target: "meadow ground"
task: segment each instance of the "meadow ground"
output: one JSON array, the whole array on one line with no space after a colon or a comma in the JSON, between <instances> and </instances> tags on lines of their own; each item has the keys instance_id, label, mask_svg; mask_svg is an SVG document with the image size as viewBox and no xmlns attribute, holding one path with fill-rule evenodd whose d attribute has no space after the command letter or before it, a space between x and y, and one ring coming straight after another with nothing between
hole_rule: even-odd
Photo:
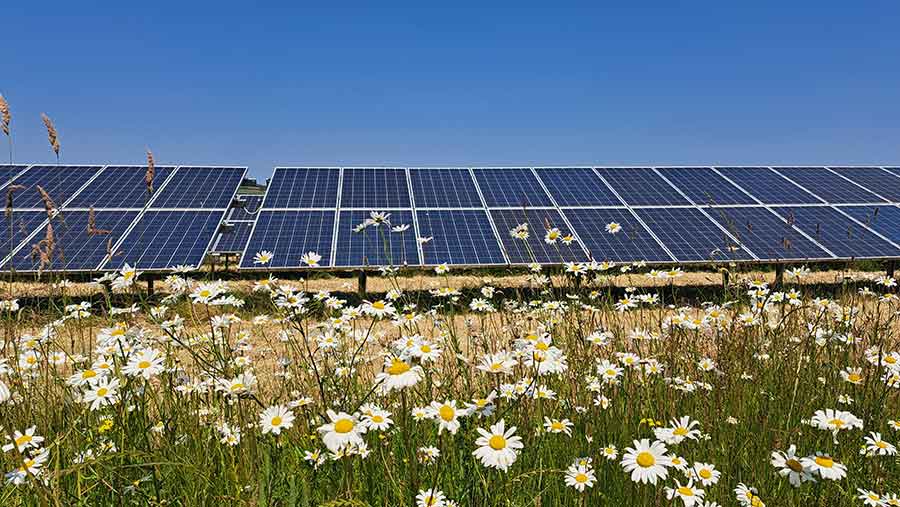
<instances>
[{"instance_id":1,"label":"meadow ground","mask_svg":"<svg viewBox=\"0 0 900 507\"><path fill-rule=\"evenodd\" d=\"M354 279L317 278L306 281L212 281L208 273L180 273L156 284L160 294L147 299L140 274L128 269L109 278L110 284L15 283L3 285L3 358L0 367L0 424L4 433L3 466L7 474L0 505L84 505L525 506L588 505L783 506L900 505L900 470L895 445L900 435L900 355L897 336L899 303L892 280L864 272L791 272L783 287L771 287L772 273L733 272L726 287L718 273L657 272L636 265L625 275L616 267L593 264L569 272L493 275L381 276L369 280L370 297L358 301Z\"/></svg>"}]
</instances>

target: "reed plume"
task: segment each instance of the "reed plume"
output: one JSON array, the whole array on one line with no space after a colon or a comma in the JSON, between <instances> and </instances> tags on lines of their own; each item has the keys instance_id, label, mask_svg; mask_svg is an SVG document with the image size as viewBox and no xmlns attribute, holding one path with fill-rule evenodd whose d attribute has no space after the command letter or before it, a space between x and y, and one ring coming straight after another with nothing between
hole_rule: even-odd
<instances>
[{"instance_id":1,"label":"reed plume","mask_svg":"<svg viewBox=\"0 0 900 507\"><path fill-rule=\"evenodd\" d=\"M50 143L52 149L56 155L57 159L57 162L59 162L59 155L60 149L59 138L58 133L52 121L45 113L41 113L41 118L47 129L48 133L48 139Z\"/></svg>"},{"instance_id":2,"label":"reed plume","mask_svg":"<svg viewBox=\"0 0 900 507\"><path fill-rule=\"evenodd\" d=\"M44 204L48 219L52 219L54 213L57 208L55 203L49 195L40 185L36 185L36 188L41 197Z\"/></svg>"},{"instance_id":3,"label":"reed plume","mask_svg":"<svg viewBox=\"0 0 900 507\"><path fill-rule=\"evenodd\" d=\"M11 217L13 209L13 194L17 191L25 189L26 187L22 185L17 184L13 184L6 187L6 200L5 215L7 218Z\"/></svg>"},{"instance_id":4,"label":"reed plume","mask_svg":"<svg viewBox=\"0 0 900 507\"><path fill-rule=\"evenodd\" d=\"M147 163L148 167L145 176L145 181L148 195L152 195L154 188L153 184L155 172L155 163L152 151L149 149L147 149Z\"/></svg>"},{"instance_id":5,"label":"reed plume","mask_svg":"<svg viewBox=\"0 0 900 507\"><path fill-rule=\"evenodd\" d=\"M95 209L91 207L88 212L88 217L87 232L89 236L102 235L106 235L111 233L111 230L99 229L96 226Z\"/></svg>"},{"instance_id":6,"label":"reed plume","mask_svg":"<svg viewBox=\"0 0 900 507\"><path fill-rule=\"evenodd\" d=\"M9 148L10 164L13 163L11 134L10 128L11 120L11 114L9 105L5 98L0 93L0 129L8 138Z\"/></svg>"},{"instance_id":7,"label":"reed plume","mask_svg":"<svg viewBox=\"0 0 900 507\"><path fill-rule=\"evenodd\" d=\"M39 273L43 271L52 261L55 248L55 236L53 227L51 222L48 221L45 234L45 238L32 246L31 256L33 260L39 260Z\"/></svg>"}]
</instances>

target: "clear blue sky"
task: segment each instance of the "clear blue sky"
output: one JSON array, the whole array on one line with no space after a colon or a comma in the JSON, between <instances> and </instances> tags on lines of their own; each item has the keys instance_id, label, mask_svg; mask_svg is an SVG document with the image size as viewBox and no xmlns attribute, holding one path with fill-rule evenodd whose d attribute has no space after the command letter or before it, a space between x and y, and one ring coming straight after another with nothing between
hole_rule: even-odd
<instances>
[{"instance_id":1,"label":"clear blue sky","mask_svg":"<svg viewBox=\"0 0 900 507\"><path fill-rule=\"evenodd\" d=\"M265 178L274 165L492 165L762 163L900 163L900 4L896 2L741 2L665 1L640 7L552 2L543 3L433 2L266 2L180 2L9 2L2 9L0 90L12 104L16 161L52 161L39 113L48 112L60 131L63 162L143 162L145 146L151 147L160 163L248 165L253 176Z\"/></svg>"}]
</instances>

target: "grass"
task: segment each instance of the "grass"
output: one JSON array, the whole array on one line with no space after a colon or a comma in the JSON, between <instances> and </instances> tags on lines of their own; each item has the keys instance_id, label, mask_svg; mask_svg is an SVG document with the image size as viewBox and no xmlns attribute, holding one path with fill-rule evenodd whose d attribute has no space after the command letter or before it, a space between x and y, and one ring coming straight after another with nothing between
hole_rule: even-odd
<instances>
[{"instance_id":1,"label":"grass","mask_svg":"<svg viewBox=\"0 0 900 507\"><path fill-rule=\"evenodd\" d=\"M378 300L397 310L378 317L380 304L362 303L357 311L337 297L317 294L307 282L273 282L266 293L239 281L232 284L170 278L165 298L148 301L133 279L114 282L119 287L86 307L74 307L83 296L29 299L29 306L4 312L4 382L13 395L0 406L0 422L9 439L33 426L43 443L3 453L4 471L15 472L22 462L48 451L47 460L3 488L1 505L417 505L416 495L432 488L460 506L591 505L683 505L681 498L668 499L664 488L687 484L691 474L671 468L657 484L636 484L620 465L627 448L684 415L700 423L698 437L668 446L667 455L714 465L721 475L717 483L702 487L707 501L736 506L735 488L742 483L757 489L758 501L781 506L862 505L857 489L900 493L897 457L859 454L864 437L875 430L893 444L900 434L888 421L900 419L897 389L884 383L891 367L884 359L897 348L897 300L875 282L848 282L826 303L816 297L825 294L792 278L783 290L797 290L795 304L777 301L783 292L761 291L752 297L747 282L690 292L675 279L627 294L658 294L658 300L620 311L614 307L623 295L600 273L576 278L560 275L538 288L499 286L493 294L477 286L458 293L453 276L432 277L432 293L416 290L414 279L386 278L382 288L395 290ZM846 467L846 477L793 487L770 462L772 453L794 444L800 457L824 452ZM335 455L327 450L319 428L330 421L327 410L356 415L355 429L363 425L360 409L374 415L390 411L391 427L360 434L366 446ZM502 420L522 439L523 447L507 470L486 467L474 455L479 432ZM494 392L491 409L461 416L457 432L441 431L436 418L417 419L414 409L454 399L459 409ZM68 379L89 369L103 351L111 368L97 377L120 381L116 398L93 409L84 394L96 390L96 380L74 387ZM385 356L400 353L413 372L422 369L413 386L384 392L376 377L385 370ZM849 410L865 426L833 433L807 424L817 410ZM597 481L581 492L565 484L565 471L586 457ZM277 434L265 431L259 416L275 404L289 409L295 419ZM508 351L516 363L507 374L489 374L477 368L484 354ZM143 349L158 350L164 367L146 376L127 374ZM441 351L432 362L412 357L398 342L409 341ZM565 358L561 372L541 374L532 354ZM606 359L623 370L614 383L599 379L598 362ZM571 422L570 435L545 430L545 419ZM843 380L842 370L861 367L859 385ZM602 346L587 340L597 330L610 333ZM242 374L243 389L217 389ZM602 449L615 445L618 457L607 460ZM664 368L657 375L644 370L655 361ZM426 447L437 448L439 456L426 458ZM415 322L401 324L403 314L415 315ZM715 362L708 372L700 364L704 358ZM641 358L630 367L624 354ZM647 277L634 273L634 286Z\"/></svg>"}]
</instances>

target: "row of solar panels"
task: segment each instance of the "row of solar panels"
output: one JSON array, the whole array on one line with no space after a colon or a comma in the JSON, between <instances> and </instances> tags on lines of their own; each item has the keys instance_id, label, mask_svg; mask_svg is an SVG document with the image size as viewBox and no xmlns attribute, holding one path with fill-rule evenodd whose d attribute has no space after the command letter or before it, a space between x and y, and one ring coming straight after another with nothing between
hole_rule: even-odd
<instances>
[{"instance_id":1,"label":"row of solar panels","mask_svg":"<svg viewBox=\"0 0 900 507\"><path fill-rule=\"evenodd\" d=\"M254 224L240 233L248 237L240 265L244 269L302 269L301 254L312 251L322 256L320 267L343 268L386 265L436 265L442 263L472 266L599 260L691 263L695 262L862 259L895 258L900 254L900 168L862 167L710 167L600 168L276 168ZM407 229L393 233L388 225L357 230L372 210L390 213L391 226ZM274 252L274 259L265 266L254 263L254 253L264 250ZM509 231L527 222L530 236L524 241L513 237ZM567 240L545 241L546 231L557 228ZM622 230L614 234L605 229L609 223L618 223Z\"/></svg>"},{"instance_id":2,"label":"row of solar panels","mask_svg":"<svg viewBox=\"0 0 900 507\"><path fill-rule=\"evenodd\" d=\"M0 271L90 271L119 269L126 263L144 270L163 270L180 265L198 266L203 260L246 172L246 168L169 166L156 167L148 182L147 166L61 166L53 165L11 166L0 166L0 191L11 197L0 236ZM51 200L52 218L48 219L44 197L38 191L39 186Z\"/></svg>"}]
</instances>

